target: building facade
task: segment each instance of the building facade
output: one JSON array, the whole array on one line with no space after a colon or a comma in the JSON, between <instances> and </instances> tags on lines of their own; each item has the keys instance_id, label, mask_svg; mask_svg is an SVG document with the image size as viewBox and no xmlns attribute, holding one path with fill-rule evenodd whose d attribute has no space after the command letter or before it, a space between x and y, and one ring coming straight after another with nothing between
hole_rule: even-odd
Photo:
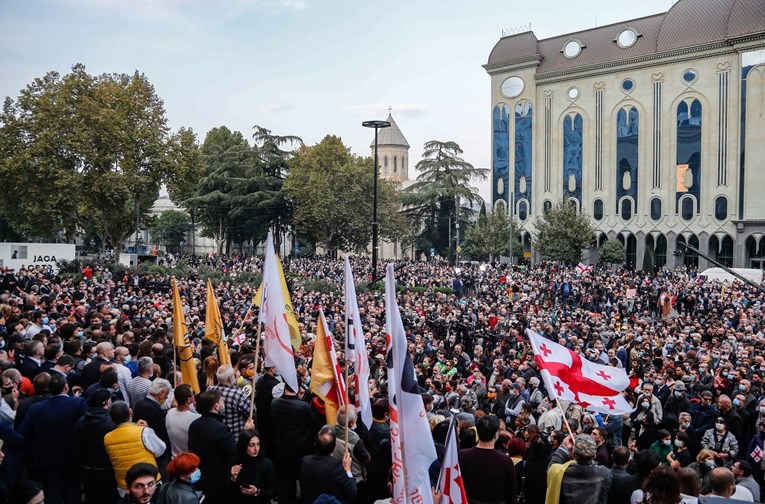
<instances>
[{"instance_id":1,"label":"building facade","mask_svg":"<svg viewBox=\"0 0 765 504\"><path fill-rule=\"evenodd\" d=\"M563 198L593 218L599 247L607 238L618 239L626 246L628 262L640 268L647 250L652 253L653 266L692 264L707 268L708 262L691 252L675 257L683 242L730 267L765 267L765 61L765 0L678 0L668 12L541 40L530 31L501 38L492 50L485 68L491 78L492 198L495 207L509 208L522 226L523 246L530 252L535 217Z\"/></svg>"}]
</instances>

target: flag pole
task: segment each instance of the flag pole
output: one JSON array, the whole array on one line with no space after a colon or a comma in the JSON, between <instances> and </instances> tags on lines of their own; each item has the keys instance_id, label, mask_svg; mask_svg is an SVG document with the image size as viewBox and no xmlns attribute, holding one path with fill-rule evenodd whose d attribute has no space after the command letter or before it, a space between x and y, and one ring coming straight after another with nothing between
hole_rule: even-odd
<instances>
[{"instance_id":1,"label":"flag pole","mask_svg":"<svg viewBox=\"0 0 765 504\"><path fill-rule=\"evenodd\" d=\"M261 340L261 324L258 320L257 336L254 360L254 370L252 380L252 388L250 396L250 404L249 419L253 419L255 396L255 389L258 373L259 356Z\"/></svg>"},{"instance_id":2,"label":"flag pole","mask_svg":"<svg viewBox=\"0 0 765 504\"><path fill-rule=\"evenodd\" d=\"M179 361L177 358L177 347L174 343L173 346L173 366L174 370L173 374L174 380L174 388L177 388L178 384L177 382L178 380L177 375L178 377L178 367Z\"/></svg>"},{"instance_id":3,"label":"flag pole","mask_svg":"<svg viewBox=\"0 0 765 504\"><path fill-rule=\"evenodd\" d=\"M555 400L558 407L561 412L562 415L562 419L568 431L573 443L575 440L573 431L571 429L563 409L558 398L556 396Z\"/></svg>"},{"instance_id":4,"label":"flag pole","mask_svg":"<svg viewBox=\"0 0 765 504\"><path fill-rule=\"evenodd\" d=\"M349 402L350 404L348 393L348 367L349 369L348 357L349 356L345 355L344 370L344 376L346 393L346 397L340 400L344 399L346 404L345 427L345 453L349 452L348 451L349 427ZM357 413L357 422L358 420L358 410Z\"/></svg>"}]
</instances>

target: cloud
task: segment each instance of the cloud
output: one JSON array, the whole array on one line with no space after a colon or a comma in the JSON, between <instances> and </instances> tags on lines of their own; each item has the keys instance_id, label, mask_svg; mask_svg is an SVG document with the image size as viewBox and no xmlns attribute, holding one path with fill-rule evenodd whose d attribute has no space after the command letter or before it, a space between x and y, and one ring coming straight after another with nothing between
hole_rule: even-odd
<instances>
[{"instance_id":1,"label":"cloud","mask_svg":"<svg viewBox=\"0 0 765 504\"><path fill-rule=\"evenodd\" d=\"M267 114L271 114L277 112L285 111L290 109L294 106L292 104L281 98L279 98L271 102L259 105L257 107L260 111Z\"/></svg>"},{"instance_id":2,"label":"cloud","mask_svg":"<svg viewBox=\"0 0 765 504\"><path fill-rule=\"evenodd\" d=\"M421 104L377 104L370 104L348 105L343 107L344 111L353 113L357 115L370 116L386 116L389 109L391 113L399 117L413 118L430 114L429 108Z\"/></svg>"}]
</instances>

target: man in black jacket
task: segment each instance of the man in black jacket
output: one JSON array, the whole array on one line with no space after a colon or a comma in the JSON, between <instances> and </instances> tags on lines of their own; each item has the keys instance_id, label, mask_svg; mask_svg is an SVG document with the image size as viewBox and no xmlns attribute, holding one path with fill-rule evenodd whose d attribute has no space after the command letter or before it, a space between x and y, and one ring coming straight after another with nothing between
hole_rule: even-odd
<instances>
[{"instance_id":1,"label":"man in black jacket","mask_svg":"<svg viewBox=\"0 0 765 504\"><path fill-rule=\"evenodd\" d=\"M117 485L110 460L104 446L104 436L116 427L109 415L109 408L111 404L109 390L101 389L91 394L87 401L88 408L84 416L76 422L74 430L74 439L75 453L81 464L86 504L98 504L108 502L114 502L118 499Z\"/></svg>"},{"instance_id":2,"label":"man in black jacket","mask_svg":"<svg viewBox=\"0 0 765 504\"><path fill-rule=\"evenodd\" d=\"M200 394L197 400L197 410L202 416L191 423L189 429L188 449L202 459L199 468L202 474L197 486L205 495L205 504L222 504L228 501L225 493L230 477L230 464L235 452L236 442L229 428L222 421L221 411L224 407L223 398L219 390L213 389ZM254 423L250 418L245 425L245 429L254 429Z\"/></svg>"},{"instance_id":3,"label":"man in black jacket","mask_svg":"<svg viewBox=\"0 0 765 504\"><path fill-rule=\"evenodd\" d=\"M317 429L314 423L310 405L302 400L303 392L301 387L299 396L289 386L285 384L283 396L273 400L271 407L271 417L273 425L277 453L276 458L276 464L279 477L279 504L290 504L296 502L296 484L299 474L301 459L312 451L314 435Z\"/></svg>"},{"instance_id":4,"label":"man in black jacket","mask_svg":"<svg viewBox=\"0 0 765 504\"><path fill-rule=\"evenodd\" d=\"M352 459L349 451L345 452L342 462L338 459L332 456L336 441L333 427L327 426L320 430L316 437L316 455L305 455L301 460L300 471L301 503L309 504L314 502L322 493L334 497L344 504L349 504L355 501L357 493L356 481L351 471Z\"/></svg>"},{"instance_id":5,"label":"man in black jacket","mask_svg":"<svg viewBox=\"0 0 765 504\"><path fill-rule=\"evenodd\" d=\"M271 406L273 399L273 388L281 382L275 377L275 367L266 367L263 375L258 379L256 385L256 394L255 398L257 414L257 428L263 439L265 455L270 459L275 460L276 453L275 444L273 436L273 425L271 415Z\"/></svg>"}]
</instances>

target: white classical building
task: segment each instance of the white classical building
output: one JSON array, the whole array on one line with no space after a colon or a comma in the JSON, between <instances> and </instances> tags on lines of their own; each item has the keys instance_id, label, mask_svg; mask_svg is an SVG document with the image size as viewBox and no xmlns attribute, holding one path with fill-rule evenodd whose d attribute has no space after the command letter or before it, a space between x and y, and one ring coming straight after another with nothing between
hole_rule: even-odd
<instances>
[{"instance_id":1,"label":"white classical building","mask_svg":"<svg viewBox=\"0 0 765 504\"><path fill-rule=\"evenodd\" d=\"M500 38L484 66L491 78L492 170L492 200L495 206L509 205L521 224L524 246L530 251L534 217L565 197L594 220L600 245L608 238L617 238L625 244L629 262L640 269L646 250L652 252L655 267L685 262L706 268L708 262L692 254L673 257L681 242L690 244L720 262L732 266L762 268L765 263L765 22L765 0L678 0L667 12L540 40L530 31Z\"/></svg>"}]
</instances>

